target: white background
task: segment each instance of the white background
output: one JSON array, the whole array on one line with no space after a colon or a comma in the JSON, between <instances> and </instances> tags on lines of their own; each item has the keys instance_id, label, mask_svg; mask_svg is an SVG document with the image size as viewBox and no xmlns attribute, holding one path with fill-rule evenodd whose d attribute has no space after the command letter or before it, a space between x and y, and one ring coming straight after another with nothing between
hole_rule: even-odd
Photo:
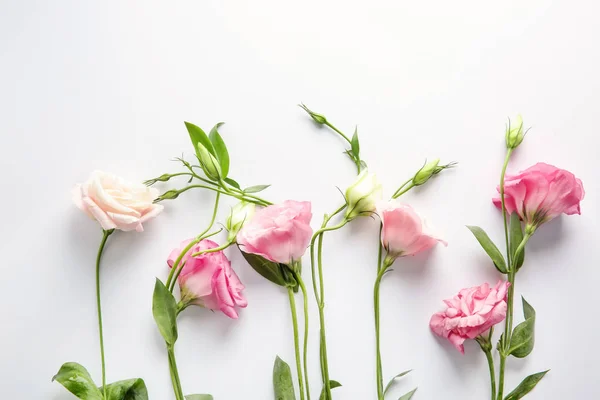
<instances>
[{"instance_id":1,"label":"white background","mask_svg":"<svg viewBox=\"0 0 600 400\"><path fill-rule=\"evenodd\" d=\"M63 362L76 361L86 366L97 382L100 378L94 291L94 258L101 235L100 228L70 203L70 188L99 168L139 181L181 168L169 159L191 151L184 119L208 129L219 120L232 157L232 176L244 184L273 184L263 195L271 200L304 199L313 201L314 226L343 200L335 186L344 187L354 178L354 168L342 153L345 144L330 131L317 127L295 104L303 101L349 134L358 123L364 159L386 185L388 195L429 157L460 161L459 167L405 196L450 243L427 254L397 263L382 288L382 332L385 377L414 367L390 398L419 386L415 399L488 399L489 381L485 359L475 343L467 343L464 357L428 330L429 316L461 288L500 279L464 224L479 224L498 242L502 242L501 218L491 203L504 154L503 133L507 117L521 113L531 130L508 169L512 172L542 160L574 172L584 182L587 193L581 216L563 217L541 228L529 244L526 263L515 287L538 311L535 351L526 360L509 359L507 385L510 390L527 374L552 368L528 399L600 399L598 355L597 288L600 276L596 229L599 222L597 162L600 60L598 6L594 1L452 1L205 1L3 1L0 5L0 176L2 180L0 250L2 256L0 398L68 400L73 397L51 379ZM167 276L165 257L181 241L202 231L209 218L213 194L191 191L173 203L141 233L114 234L105 251L102 276L108 381L143 376L153 400L172 399L166 354L150 312L154 278ZM272 399L271 368L276 353L293 365L290 319L285 291L260 278L235 251L228 254L245 285L249 306L237 321L197 308L182 315L177 353L185 393L212 393L217 400ZM334 391L335 399L374 399L374 344L372 302L378 224L367 218L324 238L330 374L345 386ZM311 297L311 376L314 398L319 387L316 308ZM182 187L186 181L174 181L159 188Z\"/></svg>"}]
</instances>

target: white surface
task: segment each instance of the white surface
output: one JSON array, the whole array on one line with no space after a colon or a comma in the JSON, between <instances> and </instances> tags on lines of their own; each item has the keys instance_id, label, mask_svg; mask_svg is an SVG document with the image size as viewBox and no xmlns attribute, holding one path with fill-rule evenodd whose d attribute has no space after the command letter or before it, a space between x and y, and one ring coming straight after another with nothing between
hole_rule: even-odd
<instances>
[{"instance_id":1,"label":"white surface","mask_svg":"<svg viewBox=\"0 0 600 400\"><path fill-rule=\"evenodd\" d=\"M398 264L382 286L382 323L385 376L414 367L395 395L419 385L415 399L487 399L489 381L484 357L473 342L467 345L464 357L428 331L429 316L460 288L499 279L464 224L479 224L500 244L502 233L499 214L491 203L503 155L503 131L506 118L520 112L532 129L509 169L515 171L542 160L570 170L583 180L587 193L581 217L562 218L543 227L532 240L516 289L538 310L536 348L526 360L509 359L507 385L511 389L528 373L553 369L527 399L600 399L597 335L597 286L600 276L596 229L599 223L597 162L600 65L598 3L590 1L418 2L378 1L151 1L106 2L5 0L0 3L0 168L3 187L0 204L3 211L0 248L2 256L0 398L66 400L73 397L50 379L64 361L80 361L98 381L100 372L94 303L94 258L100 238L100 228L71 205L69 190L97 167L138 181L180 168L168 160L190 150L184 119L208 128L220 120L228 122L221 130L232 155L232 176L246 184L274 184L264 195L276 201L288 198L313 200L316 227L324 212L333 210L342 199L335 186L344 187L354 176L353 166L341 153L344 144L326 129L319 130L296 105L301 100L349 133L358 123L364 157L386 185L388 195L428 157L460 161L460 167L406 197L449 240L450 246ZM149 311L154 277L166 277L165 259L174 245L202 230L209 217L213 196L195 191L167 204L165 213L147 225L145 232L113 235L106 250L102 274L108 381L140 376L146 380L152 399L173 399L165 352ZM183 314L177 352L185 392L210 392L218 399L272 399L271 368L276 353L293 365L290 318L284 292L256 275L235 252L230 256L245 285L250 305L237 321L199 309ZM334 392L337 400L374 399L374 368L372 300L377 225L369 219L325 237L328 339L331 376L345 385ZM317 357L317 315L312 298L311 375L314 397L320 381Z\"/></svg>"}]
</instances>

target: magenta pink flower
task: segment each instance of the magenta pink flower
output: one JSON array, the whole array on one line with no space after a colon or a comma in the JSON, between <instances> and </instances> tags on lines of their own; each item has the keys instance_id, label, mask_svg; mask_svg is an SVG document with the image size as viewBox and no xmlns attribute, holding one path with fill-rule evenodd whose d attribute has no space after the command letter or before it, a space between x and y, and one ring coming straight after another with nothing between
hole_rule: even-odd
<instances>
[{"instance_id":1,"label":"magenta pink flower","mask_svg":"<svg viewBox=\"0 0 600 400\"><path fill-rule=\"evenodd\" d=\"M584 198L585 192L581 181L568 171L543 163L538 163L516 175L507 175L505 179L505 205L508 213L517 212L523 221L532 226L536 227L564 213L568 215L575 214L580 214L580 201ZM501 209L501 198L492 199L495 205Z\"/></svg>"},{"instance_id":2,"label":"magenta pink flower","mask_svg":"<svg viewBox=\"0 0 600 400\"><path fill-rule=\"evenodd\" d=\"M280 204L272 205L258 210L250 220L246 222L237 236L237 241L242 251L261 256L271 261L284 264L289 264L295 261L299 261L305 252L312 235L312 230L310 226L310 221L312 217L310 202L301 202L288 200Z\"/></svg>"},{"instance_id":3,"label":"magenta pink flower","mask_svg":"<svg viewBox=\"0 0 600 400\"><path fill-rule=\"evenodd\" d=\"M181 290L182 303L198 305L213 310L219 310L229 317L234 319L238 318L237 306L243 308L247 306L247 302L242 293L244 286L231 266L230 262L222 251L201 254L195 257L190 256L201 251L218 247L218 243L205 239L193 246L182 258L181 262L184 266L178 279ZM172 251L167 260L168 265L172 267L184 248L193 240L189 239L180 244L180 246Z\"/></svg>"},{"instance_id":4,"label":"magenta pink flower","mask_svg":"<svg viewBox=\"0 0 600 400\"><path fill-rule=\"evenodd\" d=\"M447 246L447 243L429 233L429 229L421 218L410 205L392 201L390 202L380 203L377 208L377 212L381 219L383 226L381 234L381 241L389 256L393 258L414 255L420 252L428 249L440 242Z\"/></svg>"},{"instance_id":5,"label":"magenta pink flower","mask_svg":"<svg viewBox=\"0 0 600 400\"><path fill-rule=\"evenodd\" d=\"M492 289L486 282L480 286L463 289L453 298L443 301L447 306L446 310L434 314L430 321L430 327L435 334L448 339L457 350L464 354L464 348L463 344L466 339L474 339L488 330L494 325L504 320L506 316L507 306L506 299L509 282L501 281Z\"/></svg>"}]
</instances>

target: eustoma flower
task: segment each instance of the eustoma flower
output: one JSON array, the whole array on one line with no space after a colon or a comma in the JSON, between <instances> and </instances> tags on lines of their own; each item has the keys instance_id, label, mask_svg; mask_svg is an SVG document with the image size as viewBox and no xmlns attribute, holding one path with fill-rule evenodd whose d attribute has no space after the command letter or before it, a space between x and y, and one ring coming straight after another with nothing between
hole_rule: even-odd
<instances>
[{"instance_id":1,"label":"eustoma flower","mask_svg":"<svg viewBox=\"0 0 600 400\"><path fill-rule=\"evenodd\" d=\"M482 285L464 289L451 299L444 300L446 309L433 315L430 321L430 329L439 336L448 339L457 350L464 354L464 341L468 339L475 339L486 332L493 326L504 320L506 316L507 305L506 300L509 283L505 281L499 281L494 288L485 283Z\"/></svg>"},{"instance_id":2,"label":"eustoma flower","mask_svg":"<svg viewBox=\"0 0 600 400\"><path fill-rule=\"evenodd\" d=\"M208 239L204 239L187 250L181 260L183 267L178 277L181 293L180 309L185 308L190 305L196 305L213 310L221 311L230 318L237 319L239 315L235 307L247 307L247 302L242 293L244 286L231 266L230 262L222 250L210 252L205 251L219 248L218 244ZM168 266L172 268L184 249L191 243L193 239L188 239L180 244L180 246L172 251L167 261ZM196 252L199 255L193 256Z\"/></svg>"},{"instance_id":3,"label":"eustoma flower","mask_svg":"<svg viewBox=\"0 0 600 400\"><path fill-rule=\"evenodd\" d=\"M504 188L506 209L509 214L515 211L526 224L534 229L543 223L551 220L564 213L568 215L580 214L580 202L584 199L585 192L581 180L577 178L570 172L545 163L538 163L515 175L506 175ZM494 198L494 204L501 209L501 198Z\"/></svg>"},{"instance_id":4,"label":"eustoma flower","mask_svg":"<svg viewBox=\"0 0 600 400\"><path fill-rule=\"evenodd\" d=\"M369 216L375 211L377 202L382 199L382 186L379 182L375 174L369 172L365 169L360 174L352 185L347 188L345 195L347 205L345 217L349 221L359 216Z\"/></svg>"},{"instance_id":5,"label":"eustoma flower","mask_svg":"<svg viewBox=\"0 0 600 400\"><path fill-rule=\"evenodd\" d=\"M54 378L79 398L83 399L92 398L108 398L106 393L111 393L113 389L124 391L137 398L147 399L148 395L144 382L139 378L114 383L107 386L106 381L102 316L100 294L100 261L107 239L115 230L130 231L135 230L139 232L143 231L143 224L159 214L163 210L163 206L152 203L158 196L158 191L142 184L128 182L121 178L101 171L94 171L85 183L76 185L72 192L73 200L76 206L82 210L89 216L98 221L103 230L103 235L96 261L96 290L102 376L102 386L98 389L84 367L76 363L65 363Z\"/></svg>"}]
</instances>

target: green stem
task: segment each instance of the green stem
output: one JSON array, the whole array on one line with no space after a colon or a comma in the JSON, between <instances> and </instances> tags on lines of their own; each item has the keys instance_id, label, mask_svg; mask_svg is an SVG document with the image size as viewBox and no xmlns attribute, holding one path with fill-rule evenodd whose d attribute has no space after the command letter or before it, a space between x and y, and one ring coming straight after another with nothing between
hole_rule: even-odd
<instances>
[{"instance_id":1,"label":"green stem","mask_svg":"<svg viewBox=\"0 0 600 400\"><path fill-rule=\"evenodd\" d=\"M511 268L511 262L512 260L510 252L509 241L508 224L506 216L505 197L505 175L506 171L513 149L509 148L507 151L502 170L501 174L500 183L500 193L502 213L503 222L504 226L506 247L507 251L507 260L508 270L512 269Z\"/></svg>"},{"instance_id":2,"label":"green stem","mask_svg":"<svg viewBox=\"0 0 600 400\"><path fill-rule=\"evenodd\" d=\"M204 185L189 185L177 191L179 195L191 189L198 188L206 189L214 191L218 193L228 195L237 199L245 201L256 204L261 206L265 206L273 204L265 200L261 199L254 195L246 194L241 191L224 190L216 187L212 187Z\"/></svg>"},{"instance_id":3,"label":"green stem","mask_svg":"<svg viewBox=\"0 0 600 400\"><path fill-rule=\"evenodd\" d=\"M345 209L346 205L339 207L332 215L326 215L321 228L314 233L310 243L311 263L311 269L313 284L313 288L319 311L320 333L320 342L321 372L326 396L325 400L331 400L331 391L328 367L327 352L326 336L324 312L325 305L324 298L324 285L322 261L322 255L323 233L329 231L337 230L344 226L348 221L344 218L339 224L329 227L327 225L331 218ZM315 267L315 242L318 238L317 251L317 267L319 279L319 287L317 287L317 283Z\"/></svg>"},{"instance_id":4,"label":"green stem","mask_svg":"<svg viewBox=\"0 0 600 400\"><path fill-rule=\"evenodd\" d=\"M388 267L384 265L378 272L374 287L374 308L375 324L376 346L376 354L377 396L378 400L383 400L384 396L383 389L383 383L380 340L380 286L382 278Z\"/></svg>"},{"instance_id":5,"label":"green stem","mask_svg":"<svg viewBox=\"0 0 600 400\"><path fill-rule=\"evenodd\" d=\"M489 340L482 337L481 339L477 339L478 342L487 359L490 374L491 390L491 400L496 400L496 391L495 372L493 358L491 351L491 346ZM490 336L491 338L491 333Z\"/></svg>"},{"instance_id":6,"label":"green stem","mask_svg":"<svg viewBox=\"0 0 600 400\"><path fill-rule=\"evenodd\" d=\"M303 400L305 399L304 390L304 380L302 370L300 351L299 338L298 327L297 314L294 295L293 288L288 287L288 293L289 301L292 317L294 339L294 343L296 363L298 379L300 394L300 399Z\"/></svg>"},{"instance_id":7,"label":"green stem","mask_svg":"<svg viewBox=\"0 0 600 400\"><path fill-rule=\"evenodd\" d=\"M414 184L412 184L412 179L403 184L397 191L396 191L392 197L394 199L396 199L404 194L410 190L414 187ZM406 186L409 182L411 184L407 186Z\"/></svg>"},{"instance_id":8,"label":"green stem","mask_svg":"<svg viewBox=\"0 0 600 400\"><path fill-rule=\"evenodd\" d=\"M167 345L169 364L174 392L175 396L177 400L185 400L185 397L183 393L180 380L177 366L174 351L174 346Z\"/></svg>"},{"instance_id":9,"label":"green stem","mask_svg":"<svg viewBox=\"0 0 600 400\"><path fill-rule=\"evenodd\" d=\"M100 263L102 255L107 239L114 232L114 228L110 230L103 230L103 237L100 244L96 260L96 291L97 311L99 332L99 336L101 360L102 386L103 396L106 397L106 381L105 362L104 347L103 330L100 287Z\"/></svg>"},{"instance_id":10,"label":"green stem","mask_svg":"<svg viewBox=\"0 0 600 400\"><path fill-rule=\"evenodd\" d=\"M308 371L307 357L308 349L309 322L308 305L308 295L306 287L299 273L295 277L299 284L303 295L303 302L304 324L304 331L303 352L304 374L307 400L310 400L310 393Z\"/></svg>"},{"instance_id":11,"label":"green stem","mask_svg":"<svg viewBox=\"0 0 600 400\"><path fill-rule=\"evenodd\" d=\"M333 125L327 121L324 124L333 130L337 133L343 138L350 144L351 144L351 142L350 138L337 128Z\"/></svg>"}]
</instances>

